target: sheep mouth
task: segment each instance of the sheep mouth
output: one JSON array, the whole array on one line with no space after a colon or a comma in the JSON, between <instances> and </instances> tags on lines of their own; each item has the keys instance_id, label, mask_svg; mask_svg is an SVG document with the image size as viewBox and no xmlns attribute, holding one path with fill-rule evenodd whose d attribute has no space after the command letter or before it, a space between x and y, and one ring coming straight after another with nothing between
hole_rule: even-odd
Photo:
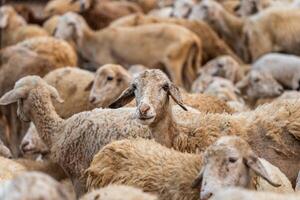
<instances>
[{"instance_id":1,"label":"sheep mouth","mask_svg":"<svg viewBox=\"0 0 300 200\"><path fill-rule=\"evenodd\" d=\"M137 119L141 120L145 120L143 121L149 120L154 118L156 116L141 116Z\"/></svg>"}]
</instances>

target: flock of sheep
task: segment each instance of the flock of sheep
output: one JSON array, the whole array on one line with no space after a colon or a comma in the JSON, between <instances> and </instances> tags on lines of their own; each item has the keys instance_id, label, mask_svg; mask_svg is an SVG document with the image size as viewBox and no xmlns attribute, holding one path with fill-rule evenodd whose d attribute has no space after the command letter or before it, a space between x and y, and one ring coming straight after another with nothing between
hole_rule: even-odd
<instances>
[{"instance_id":1,"label":"flock of sheep","mask_svg":"<svg viewBox=\"0 0 300 200\"><path fill-rule=\"evenodd\" d=\"M0 63L0 200L71 200L75 199L88 200L248 200L256 199L269 200L300 200L300 85L300 0L52 0L44 2L42 14L26 4L11 2L0 7L0 36L1 40Z\"/></svg>"}]
</instances>

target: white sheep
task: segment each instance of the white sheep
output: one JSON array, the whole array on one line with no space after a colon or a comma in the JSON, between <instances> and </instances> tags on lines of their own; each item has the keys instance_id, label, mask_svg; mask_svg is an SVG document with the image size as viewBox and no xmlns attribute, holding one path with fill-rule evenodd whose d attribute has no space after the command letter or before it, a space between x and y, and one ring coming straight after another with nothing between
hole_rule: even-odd
<instances>
[{"instance_id":1,"label":"white sheep","mask_svg":"<svg viewBox=\"0 0 300 200\"><path fill-rule=\"evenodd\" d=\"M170 108L170 97L185 110L186 109L179 90L160 70L147 70L135 78L132 83L114 103L109 107L114 108L119 107L136 98L137 107L135 115L139 122L149 127L155 140L162 144L180 151L194 152L203 151L219 137L225 135L238 135L247 141L258 155L263 158L268 160L279 167L289 178L294 183L299 170L300 152L300 132L299 134L300 126L300 101L296 100L289 100L279 101L259 107L253 111L230 115L226 113L222 114L206 113L196 114L197 123L190 124L186 123L182 125L174 120L172 112ZM285 162L280 161L284 158ZM264 138L263 140L257 138Z\"/></svg>"},{"instance_id":2,"label":"white sheep","mask_svg":"<svg viewBox=\"0 0 300 200\"><path fill-rule=\"evenodd\" d=\"M151 140L137 139L132 140L124 140L113 142L107 145L100 151L95 156L90 166L86 172L88 176L87 185L89 190L103 187L110 184L123 184L140 188L144 191L153 193L158 195L159 199L164 200L168 199L177 200L194 200L199 199L199 189L191 186L195 186L201 181L197 178L197 174L203 166L205 168L210 166L205 161L202 154L195 154L183 153L163 146ZM226 184L229 186L238 186L246 188L251 188L252 183L259 187L258 190L270 191L271 190L279 192L284 191L293 191L291 184L283 173L277 168L266 161L257 157L248 145L237 146L235 142L246 144L246 142L237 137L227 137L226 145L220 146L219 150L225 150L229 148L237 155L238 162L235 166L230 168L228 174L232 174L232 179L227 181L220 178L220 184ZM226 161L233 153L228 151L219 158ZM246 160L250 163L252 158L258 158L250 164L252 165L246 165ZM239 182L235 178L237 173L243 181ZM218 141L224 140L222 136L214 145L218 145ZM278 188L278 184L283 185ZM217 149L214 153L218 153ZM228 165L225 161L224 165Z\"/></svg>"},{"instance_id":3,"label":"white sheep","mask_svg":"<svg viewBox=\"0 0 300 200\"><path fill-rule=\"evenodd\" d=\"M154 195L148 194L144 192L140 189L128 186L122 185L109 185L109 186L90 192L83 196L80 200L96 200L94 199L101 200L157 200L157 197Z\"/></svg>"},{"instance_id":4,"label":"white sheep","mask_svg":"<svg viewBox=\"0 0 300 200\"><path fill-rule=\"evenodd\" d=\"M299 200L299 195L300 194L291 192L292 193L284 193L280 194L272 192L255 191L247 190L239 188L228 188L220 190L217 193L211 197L210 200L251 200L255 199L264 200Z\"/></svg>"},{"instance_id":5,"label":"white sheep","mask_svg":"<svg viewBox=\"0 0 300 200\"><path fill-rule=\"evenodd\" d=\"M283 54L277 53L270 53L265 55L264 55L257 60L257 61L252 64L252 69L255 70L264 72L269 74L278 82L286 88L293 89L291 90L296 90L300 89L300 57L292 55Z\"/></svg>"},{"instance_id":6,"label":"white sheep","mask_svg":"<svg viewBox=\"0 0 300 200\"><path fill-rule=\"evenodd\" d=\"M71 200L70 195L60 183L56 181L52 178L42 173L34 172L28 172L15 177L14 179L10 180L0 183L0 199L4 199L17 200L22 199L26 200L33 199L39 199L50 200L54 199L61 200Z\"/></svg>"},{"instance_id":7,"label":"white sheep","mask_svg":"<svg viewBox=\"0 0 300 200\"><path fill-rule=\"evenodd\" d=\"M100 65L111 63L117 63L125 65L142 64L147 67L154 68L163 66L174 82L181 86L189 88L191 83L196 77L196 73L201 64L201 59L202 49L201 42L195 34L184 28L176 25L166 24L157 24L134 27L111 27L95 32L90 29L82 17L74 13L67 13L60 18L55 35L56 37L68 40L74 40L82 57ZM142 42L144 45L140 45Z\"/></svg>"}]
</instances>

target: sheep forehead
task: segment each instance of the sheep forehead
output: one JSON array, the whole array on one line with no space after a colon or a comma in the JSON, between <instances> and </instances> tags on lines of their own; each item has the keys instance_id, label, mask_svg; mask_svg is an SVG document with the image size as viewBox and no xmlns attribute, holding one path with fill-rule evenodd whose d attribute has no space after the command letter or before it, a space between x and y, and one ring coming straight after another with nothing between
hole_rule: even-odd
<instances>
[{"instance_id":1,"label":"sheep forehead","mask_svg":"<svg viewBox=\"0 0 300 200\"><path fill-rule=\"evenodd\" d=\"M19 88L25 86L33 86L31 87L35 86L40 83L44 83L43 79L42 79L38 76L34 76L35 75L31 76L27 76L23 78L22 78L16 82L15 87L15 88Z\"/></svg>"},{"instance_id":2,"label":"sheep forehead","mask_svg":"<svg viewBox=\"0 0 300 200\"><path fill-rule=\"evenodd\" d=\"M163 82L170 82L169 78L160 70L147 70L141 73L136 77L135 78L134 83L136 83L146 85L150 83L150 85L159 84Z\"/></svg>"},{"instance_id":3,"label":"sheep forehead","mask_svg":"<svg viewBox=\"0 0 300 200\"><path fill-rule=\"evenodd\" d=\"M225 136L227 137L223 137L216 141L217 142L207 149L206 155L209 156L216 156L235 155L242 155L249 151L251 149L250 148L247 142L246 142L240 138L235 136Z\"/></svg>"}]
</instances>

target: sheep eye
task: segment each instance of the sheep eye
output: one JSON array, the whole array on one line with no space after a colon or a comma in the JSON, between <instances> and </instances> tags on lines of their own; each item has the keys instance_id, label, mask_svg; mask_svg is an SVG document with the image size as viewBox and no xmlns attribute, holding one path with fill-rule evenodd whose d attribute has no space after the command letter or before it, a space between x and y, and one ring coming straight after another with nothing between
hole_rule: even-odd
<instances>
[{"instance_id":1,"label":"sheep eye","mask_svg":"<svg viewBox=\"0 0 300 200\"><path fill-rule=\"evenodd\" d=\"M261 80L259 78L255 78L254 81L256 83L257 83Z\"/></svg>"},{"instance_id":2,"label":"sheep eye","mask_svg":"<svg viewBox=\"0 0 300 200\"><path fill-rule=\"evenodd\" d=\"M219 63L217 66L220 68L223 68L223 65Z\"/></svg>"},{"instance_id":3,"label":"sheep eye","mask_svg":"<svg viewBox=\"0 0 300 200\"><path fill-rule=\"evenodd\" d=\"M132 84L132 88L135 90L137 88L135 84Z\"/></svg>"},{"instance_id":4,"label":"sheep eye","mask_svg":"<svg viewBox=\"0 0 300 200\"><path fill-rule=\"evenodd\" d=\"M113 79L113 77L109 76L107 78L108 81L112 81Z\"/></svg>"},{"instance_id":5,"label":"sheep eye","mask_svg":"<svg viewBox=\"0 0 300 200\"><path fill-rule=\"evenodd\" d=\"M229 159L228 159L230 163L235 163L237 160L237 158L229 157Z\"/></svg>"},{"instance_id":6,"label":"sheep eye","mask_svg":"<svg viewBox=\"0 0 300 200\"><path fill-rule=\"evenodd\" d=\"M169 90L169 86L166 82L162 87L165 91L168 91Z\"/></svg>"}]
</instances>

